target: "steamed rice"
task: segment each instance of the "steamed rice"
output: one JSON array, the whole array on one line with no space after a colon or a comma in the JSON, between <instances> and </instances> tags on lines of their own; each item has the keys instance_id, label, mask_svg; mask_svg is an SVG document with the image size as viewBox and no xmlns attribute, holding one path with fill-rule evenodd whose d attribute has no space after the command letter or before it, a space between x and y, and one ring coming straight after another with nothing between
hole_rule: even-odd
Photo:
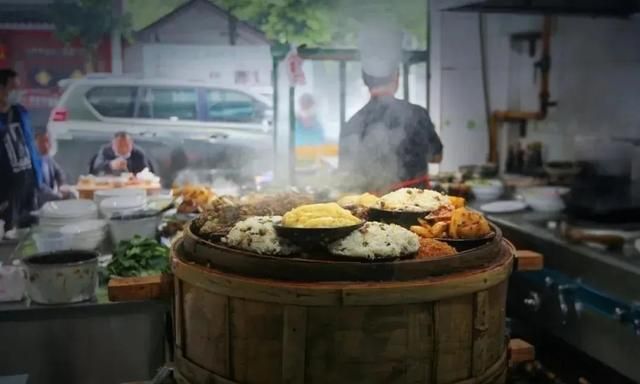
<instances>
[{"instance_id":1,"label":"steamed rice","mask_svg":"<svg viewBox=\"0 0 640 384\"><path fill-rule=\"evenodd\" d=\"M381 197L374 206L374 208L389 211L416 212L429 212L434 211L443 206L451 204L446 196L436 191L411 188L402 188L387 194Z\"/></svg>"},{"instance_id":2,"label":"steamed rice","mask_svg":"<svg viewBox=\"0 0 640 384\"><path fill-rule=\"evenodd\" d=\"M405 256L416 253L420 247L419 238L417 235L402 227L394 224L387 224L376 222L367 222L364 226L353 232L348 236L329 245L329 251L334 255L358 258L374 259L381 258L395 258Z\"/></svg>"},{"instance_id":3,"label":"steamed rice","mask_svg":"<svg viewBox=\"0 0 640 384\"><path fill-rule=\"evenodd\" d=\"M236 223L223 240L230 246L241 249L267 255L289 255L299 251L298 247L292 244L287 240L279 237L275 230L274 225L281 223L282 216L254 216Z\"/></svg>"}]
</instances>

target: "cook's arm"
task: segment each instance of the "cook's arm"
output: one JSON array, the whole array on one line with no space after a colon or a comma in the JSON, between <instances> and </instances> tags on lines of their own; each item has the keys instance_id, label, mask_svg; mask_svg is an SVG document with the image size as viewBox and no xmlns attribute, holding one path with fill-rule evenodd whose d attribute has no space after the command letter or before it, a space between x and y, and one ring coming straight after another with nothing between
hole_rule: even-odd
<instances>
[{"instance_id":1,"label":"cook's arm","mask_svg":"<svg viewBox=\"0 0 640 384\"><path fill-rule=\"evenodd\" d=\"M443 156L443 145L438 135L427 111L425 109L422 118L422 125L426 134L427 157L427 161L431 163L441 163Z\"/></svg>"}]
</instances>

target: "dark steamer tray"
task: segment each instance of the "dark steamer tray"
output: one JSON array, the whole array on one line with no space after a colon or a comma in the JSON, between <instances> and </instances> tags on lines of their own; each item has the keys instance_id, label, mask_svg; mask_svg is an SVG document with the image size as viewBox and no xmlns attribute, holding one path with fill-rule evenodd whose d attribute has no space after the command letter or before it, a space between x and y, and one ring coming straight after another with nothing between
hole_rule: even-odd
<instances>
[{"instance_id":1,"label":"dark steamer tray","mask_svg":"<svg viewBox=\"0 0 640 384\"><path fill-rule=\"evenodd\" d=\"M225 246L207 241L196 236L190 231L190 226L186 226L184 236L176 246L179 258L206 266L210 266L225 272L251 277L303 282L338 281L369 282L378 281L407 281L445 275L488 266L493 261L500 257L504 251L502 234L497 227L495 237L487 244L446 257L427 259L413 259L389 261L353 261L337 260L328 255L328 259L322 259L316 255L298 255L290 257L262 255Z\"/></svg>"},{"instance_id":2,"label":"dark steamer tray","mask_svg":"<svg viewBox=\"0 0 640 384\"><path fill-rule=\"evenodd\" d=\"M408 229L414 225L419 225L418 218L423 218L431 212L416 212L394 211L389 211L376 208L370 208L368 214L368 220L381 222L389 224L395 224Z\"/></svg>"},{"instance_id":3,"label":"dark steamer tray","mask_svg":"<svg viewBox=\"0 0 640 384\"><path fill-rule=\"evenodd\" d=\"M436 238L436 240L444 242L448 244L453 247L460 252L475 248L491 242L493 238L497 236L499 228L492 223L489 223L490 227L493 232L481 238L469 239L440 238Z\"/></svg>"}]
</instances>

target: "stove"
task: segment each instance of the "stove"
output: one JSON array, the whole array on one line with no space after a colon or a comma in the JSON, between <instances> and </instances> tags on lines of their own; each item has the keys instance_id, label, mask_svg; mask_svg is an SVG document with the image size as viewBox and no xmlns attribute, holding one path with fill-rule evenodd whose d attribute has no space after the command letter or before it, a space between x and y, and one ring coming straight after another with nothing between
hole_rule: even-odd
<instances>
[{"instance_id":1,"label":"stove","mask_svg":"<svg viewBox=\"0 0 640 384\"><path fill-rule=\"evenodd\" d=\"M514 243L518 249L529 249L543 254L545 267L542 271L515 272L510 280L507 311L509 315L527 324L536 331L557 337L635 381L640 383L640 367L637 363L637 358L640 354L640 253L634 246L634 236L640 233L640 224L636 222L612 223L605 224L567 215L542 215L531 211L519 214L488 217L500 226L505 237ZM610 246L594 240L596 235L608 240L617 239L617 246ZM587 241L580 242L575 238L576 232Z\"/></svg>"},{"instance_id":2,"label":"stove","mask_svg":"<svg viewBox=\"0 0 640 384\"><path fill-rule=\"evenodd\" d=\"M570 243L584 245L596 250L606 251L617 256L628 258L640 258L640 222L605 223L601 223L590 220L576 218L566 215L563 215L546 219L532 220L531 223L553 235L559 239L565 240Z\"/></svg>"}]
</instances>

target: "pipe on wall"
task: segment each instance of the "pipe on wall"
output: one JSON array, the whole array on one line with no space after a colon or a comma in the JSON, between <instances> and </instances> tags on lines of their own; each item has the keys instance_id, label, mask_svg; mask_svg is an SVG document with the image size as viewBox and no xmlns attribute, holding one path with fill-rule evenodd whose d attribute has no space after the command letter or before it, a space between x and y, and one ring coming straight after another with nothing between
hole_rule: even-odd
<instances>
[{"instance_id":1,"label":"pipe on wall","mask_svg":"<svg viewBox=\"0 0 640 384\"><path fill-rule=\"evenodd\" d=\"M536 64L536 68L540 69L541 77L539 96L539 107L537 111L523 111L507 110L503 111L497 110L492 112L489 117L489 148L488 161L492 163L498 163L499 159L498 146L498 138L499 130L503 123L508 122L516 122L525 123L529 121L539 121L545 119L548 112L548 108L556 104L550 101L549 82L551 63L551 16L547 15L544 18L542 36L542 57Z\"/></svg>"}]
</instances>

